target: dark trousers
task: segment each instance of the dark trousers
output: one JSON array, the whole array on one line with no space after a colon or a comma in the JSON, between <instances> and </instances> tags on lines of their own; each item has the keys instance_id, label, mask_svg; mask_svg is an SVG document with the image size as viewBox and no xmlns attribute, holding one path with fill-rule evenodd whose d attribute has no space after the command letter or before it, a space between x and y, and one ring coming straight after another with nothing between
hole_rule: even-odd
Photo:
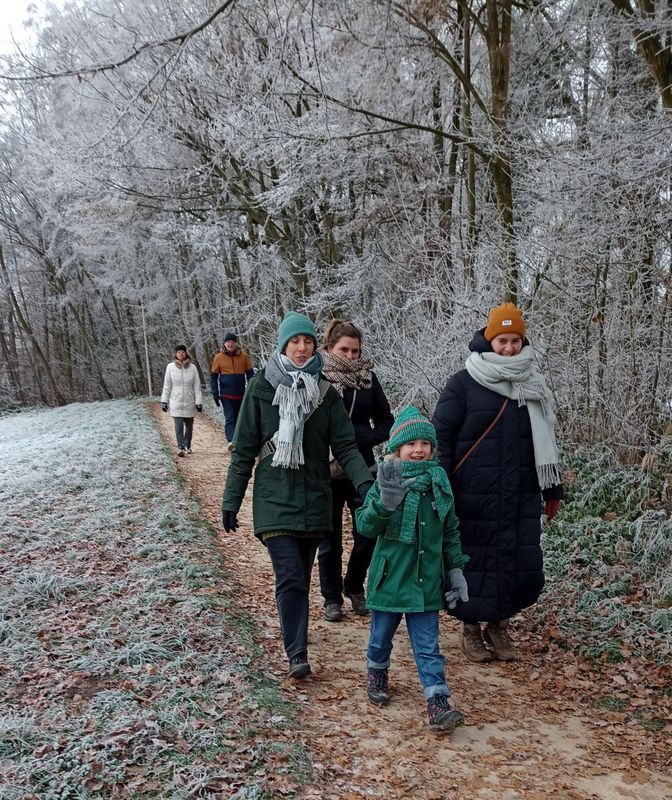
<instances>
[{"instance_id":1,"label":"dark trousers","mask_svg":"<svg viewBox=\"0 0 672 800\"><path fill-rule=\"evenodd\" d=\"M242 399L236 399L220 397L220 400L225 420L225 435L228 442L233 442L235 427L239 412L242 403Z\"/></svg>"},{"instance_id":2,"label":"dark trousers","mask_svg":"<svg viewBox=\"0 0 672 800\"><path fill-rule=\"evenodd\" d=\"M275 575L275 594L284 646L288 659L300 654L307 654L307 639L309 612L309 590L313 563L319 538L301 538L289 535L271 537L266 542Z\"/></svg>"},{"instance_id":3,"label":"dark trousers","mask_svg":"<svg viewBox=\"0 0 672 800\"><path fill-rule=\"evenodd\" d=\"M193 418L178 417L174 417L174 422L177 445L179 449L190 449L191 445L193 429Z\"/></svg>"},{"instance_id":4,"label":"dark trousers","mask_svg":"<svg viewBox=\"0 0 672 800\"><path fill-rule=\"evenodd\" d=\"M346 479L337 479L331 481L332 495L332 532L326 535L320 543L318 560L321 590L325 605L332 604L343 605L343 591L347 594L359 594L364 592L364 583L375 546L375 540L362 536L357 532L355 518L356 503L359 499L357 492L351 482ZM343 508L347 503L352 519L353 544L344 580L342 576L343 530Z\"/></svg>"}]
</instances>

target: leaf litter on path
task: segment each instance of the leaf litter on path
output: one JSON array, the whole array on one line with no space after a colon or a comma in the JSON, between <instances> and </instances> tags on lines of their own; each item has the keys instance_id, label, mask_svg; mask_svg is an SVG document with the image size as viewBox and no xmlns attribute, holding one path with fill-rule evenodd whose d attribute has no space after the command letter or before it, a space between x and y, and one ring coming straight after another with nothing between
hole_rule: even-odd
<instances>
[{"instance_id":1,"label":"leaf litter on path","mask_svg":"<svg viewBox=\"0 0 672 800\"><path fill-rule=\"evenodd\" d=\"M391 703L386 709L370 706L365 689L365 653L368 636L368 619L353 615L346 599L346 620L330 624L323 619L317 567L313 572L309 642L312 676L303 682L288 681L275 604L273 574L266 550L253 534L251 510L251 482L239 515L240 529L230 535L221 530L221 497L230 457L221 428L203 415L194 427L193 454L176 462L208 520L219 529L222 556L236 603L255 618L255 639L267 654L266 669L277 679L287 697L301 706L293 736L309 753L311 772L301 796L331 798L412 797L417 800L482 798L486 800L544 800L550 796L580 800L614 800L621 797L656 800L672 797L669 728L671 704L656 696L657 714L668 721L667 728L655 732L638 723L635 713L638 701L648 706L653 702L651 693L641 682L641 670L632 673L639 681L631 683L626 668L599 672L557 640L557 632L536 629L533 609L513 624L521 655L520 662L477 665L466 662L459 649L459 624L442 614L440 642L454 704L466 714L466 724L447 738L429 732L426 722L426 708L404 626L396 636L390 673ZM622 692L628 714L597 704L600 698ZM172 421L155 412L166 442L173 443ZM665 678L652 673L652 683L657 685Z\"/></svg>"}]
</instances>

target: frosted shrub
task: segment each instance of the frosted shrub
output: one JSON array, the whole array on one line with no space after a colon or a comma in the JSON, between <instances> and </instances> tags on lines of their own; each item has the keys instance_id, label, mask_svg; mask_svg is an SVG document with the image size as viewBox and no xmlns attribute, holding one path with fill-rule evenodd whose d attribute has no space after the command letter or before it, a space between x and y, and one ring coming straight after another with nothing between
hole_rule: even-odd
<instances>
[{"instance_id":1,"label":"frosted shrub","mask_svg":"<svg viewBox=\"0 0 672 800\"><path fill-rule=\"evenodd\" d=\"M667 564L668 569L672 568L672 520L664 510L651 511L646 512L635 521L635 538L633 543L643 562L650 563L663 567Z\"/></svg>"},{"instance_id":2,"label":"frosted shrub","mask_svg":"<svg viewBox=\"0 0 672 800\"><path fill-rule=\"evenodd\" d=\"M653 629L666 634L672 634L672 612L668 609L658 609L650 616L649 623Z\"/></svg>"},{"instance_id":3,"label":"frosted shrub","mask_svg":"<svg viewBox=\"0 0 672 800\"><path fill-rule=\"evenodd\" d=\"M556 522L544 530L543 541L548 594L547 614L573 640L580 640L582 649L591 657L617 661L622 658L621 645L647 652L657 660L669 658L672 653L672 630L669 625L669 613L664 607L672 603L672 522L664 509L664 475L660 472L644 473L638 468L620 466L611 452L581 448L564 456L563 461L567 475L565 501Z\"/></svg>"}]
</instances>

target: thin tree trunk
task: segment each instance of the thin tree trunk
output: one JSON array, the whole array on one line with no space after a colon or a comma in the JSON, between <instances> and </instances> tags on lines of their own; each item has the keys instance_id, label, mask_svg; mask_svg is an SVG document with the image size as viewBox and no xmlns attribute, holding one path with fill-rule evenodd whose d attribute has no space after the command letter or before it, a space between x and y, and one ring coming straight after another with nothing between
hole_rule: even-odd
<instances>
[{"instance_id":1,"label":"thin tree trunk","mask_svg":"<svg viewBox=\"0 0 672 800\"><path fill-rule=\"evenodd\" d=\"M16 320L20 328L30 341L32 350L37 360L55 400L60 405L65 405L67 402L57 384L50 366L34 333L31 324L21 310L14 290L10 282L4 256L3 249L0 245L0 272L12 306Z\"/></svg>"}]
</instances>

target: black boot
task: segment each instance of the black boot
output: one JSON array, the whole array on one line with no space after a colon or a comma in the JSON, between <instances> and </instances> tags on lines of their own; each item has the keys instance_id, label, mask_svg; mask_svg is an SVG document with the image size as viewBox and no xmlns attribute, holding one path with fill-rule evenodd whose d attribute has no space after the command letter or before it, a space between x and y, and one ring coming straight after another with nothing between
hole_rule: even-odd
<instances>
[{"instance_id":1,"label":"black boot","mask_svg":"<svg viewBox=\"0 0 672 800\"><path fill-rule=\"evenodd\" d=\"M428 700L427 702L429 718L429 727L434 730L438 730L450 732L458 726L463 724L464 720L463 714L459 711L451 708L449 701L448 695L442 694L438 694Z\"/></svg>"},{"instance_id":2,"label":"black boot","mask_svg":"<svg viewBox=\"0 0 672 800\"><path fill-rule=\"evenodd\" d=\"M302 679L311 673L311 668L307 658L307 654L303 653L295 656L289 659L289 666L288 673L289 677L297 679Z\"/></svg>"},{"instance_id":3,"label":"black boot","mask_svg":"<svg viewBox=\"0 0 672 800\"><path fill-rule=\"evenodd\" d=\"M370 701L377 705L385 706L389 703L390 695L388 688L388 669L379 669L369 668L367 675L367 695Z\"/></svg>"}]
</instances>

